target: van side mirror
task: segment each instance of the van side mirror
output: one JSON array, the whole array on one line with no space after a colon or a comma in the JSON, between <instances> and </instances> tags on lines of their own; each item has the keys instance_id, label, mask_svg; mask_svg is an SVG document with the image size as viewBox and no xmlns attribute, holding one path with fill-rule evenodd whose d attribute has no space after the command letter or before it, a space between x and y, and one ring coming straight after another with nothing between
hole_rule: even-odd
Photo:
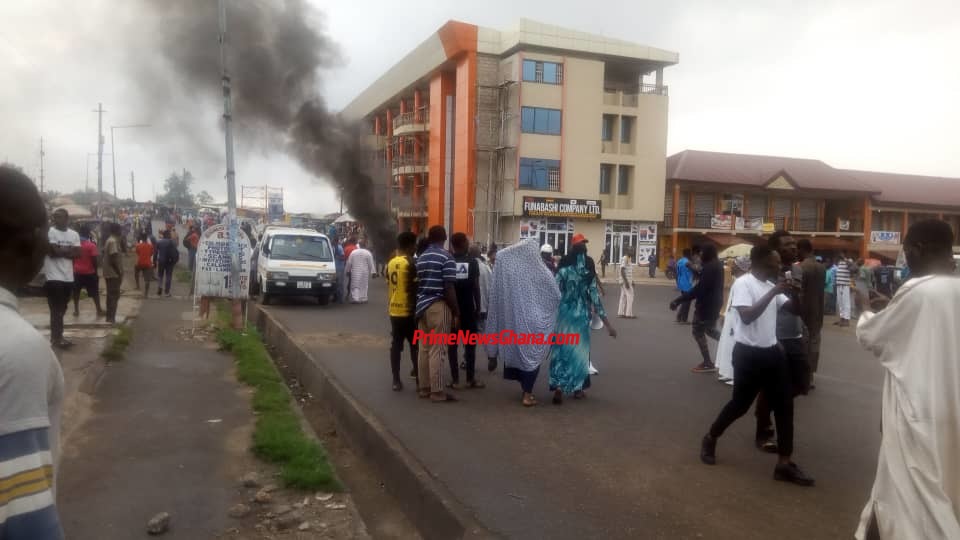
<instances>
[{"instance_id":1,"label":"van side mirror","mask_svg":"<svg viewBox=\"0 0 960 540\"><path fill-rule=\"evenodd\" d=\"M271 251L269 246L267 245L263 245L261 248L261 250L264 254L269 256Z\"/></svg>"}]
</instances>

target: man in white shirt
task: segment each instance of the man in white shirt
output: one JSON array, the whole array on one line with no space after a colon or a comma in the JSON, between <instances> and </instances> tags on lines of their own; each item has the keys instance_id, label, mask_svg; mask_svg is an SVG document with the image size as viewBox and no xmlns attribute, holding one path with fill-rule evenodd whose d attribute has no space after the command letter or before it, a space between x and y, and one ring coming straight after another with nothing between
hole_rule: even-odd
<instances>
[{"instance_id":1,"label":"man in white shirt","mask_svg":"<svg viewBox=\"0 0 960 540\"><path fill-rule=\"evenodd\" d=\"M64 339L64 316L67 310L72 292L74 279L73 268L73 259L81 255L81 244L78 232L68 228L69 215L65 209L59 208L53 212L54 225L48 229L48 251L44 261L43 270L46 280L44 287L47 295L50 318L51 344L56 347L65 348L72 346L72 343Z\"/></svg>"},{"instance_id":2,"label":"man in white shirt","mask_svg":"<svg viewBox=\"0 0 960 540\"><path fill-rule=\"evenodd\" d=\"M54 540L63 538L55 503L55 480L58 469L60 418L63 393L63 376L59 363L50 346L39 332L18 313L15 290L29 282L40 269L48 249L46 211L32 181L20 172L10 167L0 166L0 230L4 231L0 240L0 303L0 392L0 475L5 492L0 491L0 539L26 538L38 540Z\"/></svg>"},{"instance_id":3,"label":"man in white shirt","mask_svg":"<svg viewBox=\"0 0 960 540\"><path fill-rule=\"evenodd\" d=\"M791 459L793 448L793 400L789 368L783 352L778 344L776 332L778 309L789 309L796 304L796 291L785 282L774 285L772 281L777 279L780 266L779 254L767 246L757 246L751 250L751 272L736 280L730 290L730 306L737 310L740 318L734 330L735 343L733 352L734 384L732 399L726 404L702 441L700 458L703 463L710 465L716 464L716 441L729 426L748 411L759 392L763 391L775 416L779 458L774 470L774 480L789 482L803 486L813 486L814 479L806 475Z\"/></svg>"},{"instance_id":4,"label":"man in white shirt","mask_svg":"<svg viewBox=\"0 0 960 540\"><path fill-rule=\"evenodd\" d=\"M904 240L904 250L911 277L896 293L888 306L878 313L865 312L858 321L857 336L861 344L876 355L885 372L882 396L882 436L875 482L856 534L857 539L941 540L960 539L960 366L960 276L953 275L955 264L952 257L953 232L948 223L938 220L923 220L911 226Z\"/></svg>"}]
</instances>

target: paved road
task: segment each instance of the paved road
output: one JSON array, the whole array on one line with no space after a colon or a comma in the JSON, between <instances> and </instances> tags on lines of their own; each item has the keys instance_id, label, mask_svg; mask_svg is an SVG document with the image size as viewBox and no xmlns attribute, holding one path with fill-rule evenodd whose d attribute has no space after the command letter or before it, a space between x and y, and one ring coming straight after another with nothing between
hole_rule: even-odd
<instances>
[{"instance_id":1,"label":"paved road","mask_svg":"<svg viewBox=\"0 0 960 540\"><path fill-rule=\"evenodd\" d=\"M385 306L385 285L379 281L371 285L371 304L321 307L294 301L268 308L373 412L485 525L509 538L583 538L850 539L873 478L879 441L880 369L857 345L851 331L831 328L825 332L818 388L811 396L796 401L797 444L795 459L818 479L817 488L807 489L772 481L773 457L753 449L753 417L746 417L732 427L718 445L718 466L705 466L698 461L699 440L730 394L730 387L718 383L713 376L690 373L699 356L688 326L676 326L666 305L674 293L667 287L638 287L635 320L614 319L621 336L614 341L602 333L594 333L594 361L600 372L586 401L567 401L561 408L549 404L544 373L537 386L543 405L534 409L521 408L519 385L482 372L489 385L485 390L463 391L461 403L440 406L416 399L411 383L403 393L391 392L387 353L389 329ZM619 290L609 285L605 304L614 314Z\"/></svg>"}]
</instances>

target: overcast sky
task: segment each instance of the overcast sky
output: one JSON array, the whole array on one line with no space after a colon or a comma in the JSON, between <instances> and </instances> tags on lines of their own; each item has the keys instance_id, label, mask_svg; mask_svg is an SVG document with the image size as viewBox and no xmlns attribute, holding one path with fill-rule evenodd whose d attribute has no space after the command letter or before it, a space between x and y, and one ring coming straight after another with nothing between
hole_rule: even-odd
<instances>
[{"instance_id":1,"label":"overcast sky","mask_svg":"<svg viewBox=\"0 0 960 540\"><path fill-rule=\"evenodd\" d=\"M505 30L522 17L676 51L681 62L664 73L670 92L668 154L693 149L817 158L837 167L960 177L960 3L953 0L752 0L625 1L489 0L312 1L326 16L326 32L341 46L342 66L325 74L323 93L333 109L341 108L385 70L450 18ZM214 102L186 119L143 102L136 78L124 66L124 32L136 32L136 16L118 0L3 0L0 4L0 119L0 161L11 161L35 176L39 173L39 137L45 138L47 187L66 193L85 186L88 155L97 151L97 102L103 102L107 154L111 151L109 126L149 122L150 128L116 130L118 195L130 196L130 172L135 172L137 200L162 190L163 179L172 171L187 168L199 179L194 191L207 190L219 200L225 199L221 134L217 128L218 104ZM335 212L338 204L327 186L275 151L266 152L242 137L238 138L237 184L283 186L288 211ZM110 156L104 159L104 188L113 190ZM96 187L96 157L89 159L89 182ZM197 0L198 9L216 2ZM184 110L196 110L196 103L184 103ZM211 47L216 47L215 29L211 29Z\"/></svg>"}]
</instances>

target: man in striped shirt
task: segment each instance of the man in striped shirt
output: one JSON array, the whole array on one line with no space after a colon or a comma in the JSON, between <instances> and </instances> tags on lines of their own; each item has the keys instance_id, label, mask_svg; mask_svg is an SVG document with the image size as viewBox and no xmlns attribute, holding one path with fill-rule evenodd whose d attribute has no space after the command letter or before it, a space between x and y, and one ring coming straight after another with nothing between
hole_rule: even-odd
<instances>
[{"instance_id":1,"label":"man in striped shirt","mask_svg":"<svg viewBox=\"0 0 960 540\"><path fill-rule=\"evenodd\" d=\"M834 324L841 326L849 326L851 317L851 288L850 290L851 279L850 262L845 253L841 252L836 265L835 280L837 311L840 320Z\"/></svg>"},{"instance_id":2,"label":"man in striped shirt","mask_svg":"<svg viewBox=\"0 0 960 540\"><path fill-rule=\"evenodd\" d=\"M454 287L456 280L457 267L453 258L443 246L447 238L445 228L438 225L430 228L428 234L429 247L417 258L417 297L415 315L418 322L418 328L425 333L449 334L451 328L459 325L459 311ZM442 376L443 367L448 361L447 346L439 342L432 344L425 342L419 343L418 360L418 395L423 398L429 398L435 402L445 402L456 401L454 397L445 392Z\"/></svg>"},{"instance_id":3,"label":"man in striped shirt","mask_svg":"<svg viewBox=\"0 0 960 540\"><path fill-rule=\"evenodd\" d=\"M61 540L63 535L55 505L54 481L58 457L60 415L64 381L60 365L47 340L17 312L17 297L12 292L29 282L40 269L48 249L46 238L46 211L39 195L31 180L13 168L0 166L0 230L4 231L0 240L0 302L0 391L0 539Z\"/></svg>"}]
</instances>

